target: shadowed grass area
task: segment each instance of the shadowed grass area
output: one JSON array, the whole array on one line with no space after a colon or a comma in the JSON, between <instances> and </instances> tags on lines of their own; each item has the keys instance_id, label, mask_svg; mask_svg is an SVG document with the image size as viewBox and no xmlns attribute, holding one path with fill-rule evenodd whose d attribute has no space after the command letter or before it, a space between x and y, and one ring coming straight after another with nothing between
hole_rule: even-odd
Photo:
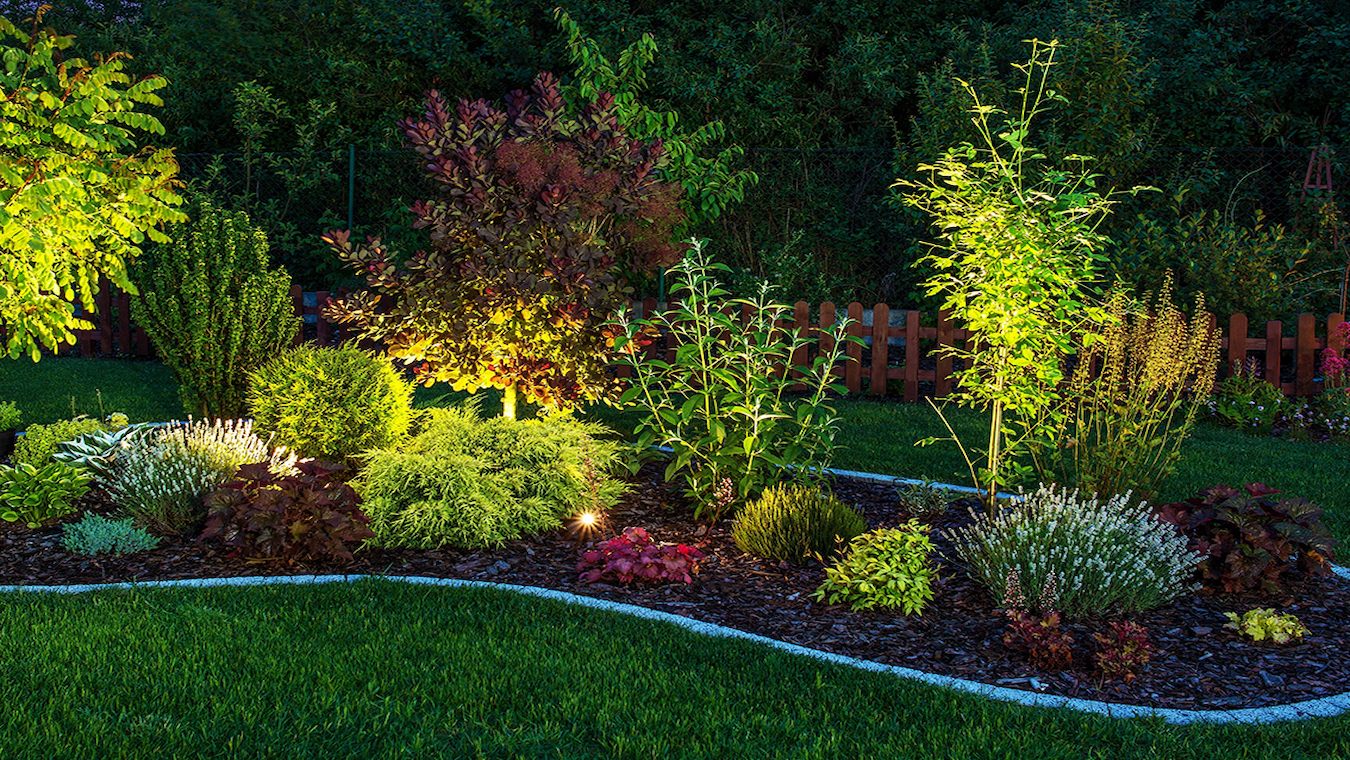
<instances>
[{"instance_id":1,"label":"shadowed grass area","mask_svg":"<svg viewBox=\"0 0 1350 760\"><path fill-rule=\"evenodd\" d=\"M1003 704L780 653L750 643L704 638L672 626L495 591L440 589L371 581L349 586L117 591L85 595L6 595L0 598L0 651L5 653L0 729L7 757L159 757L208 755L318 757L1035 757L1039 758L1334 757L1350 752L1347 718L1254 728L1174 727L1155 720L1123 721Z\"/></svg>"}]
</instances>

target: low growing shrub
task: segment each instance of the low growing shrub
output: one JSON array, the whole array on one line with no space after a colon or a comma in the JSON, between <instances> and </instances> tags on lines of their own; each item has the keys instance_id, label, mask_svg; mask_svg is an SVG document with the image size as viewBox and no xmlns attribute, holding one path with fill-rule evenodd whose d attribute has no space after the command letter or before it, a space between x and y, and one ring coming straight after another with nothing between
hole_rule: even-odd
<instances>
[{"instance_id":1,"label":"low growing shrub","mask_svg":"<svg viewBox=\"0 0 1350 760\"><path fill-rule=\"evenodd\" d=\"M273 442L307 457L336 462L348 462L364 451L395 446L407 435L412 415L412 389L389 362L353 347L334 348L306 345L290 350L265 364L249 376L248 405L258 430L273 435Z\"/></svg>"},{"instance_id":2,"label":"low growing shrub","mask_svg":"<svg viewBox=\"0 0 1350 760\"><path fill-rule=\"evenodd\" d=\"M379 545L418 548L460 547L480 548L559 527L564 518L585 511L599 512L613 505L627 488L612 476L620 465L620 444L603 438L606 428L561 415L520 421L499 417L481 419L475 406L429 410L420 432L399 448L370 451L360 478L354 482Z\"/></svg>"},{"instance_id":3,"label":"low growing shrub","mask_svg":"<svg viewBox=\"0 0 1350 760\"><path fill-rule=\"evenodd\" d=\"M22 415L19 409L15 403L10 401L4 401L0 403L0 431L18 431L22 420Z\"/></svg>"},{"instance_id":4,"label":"low growing shrub","mask_svg":"<svg viewBox=\"0 0 1350 760\"><path fill-rule=\"evenodd\" d=\"M1293 614L1277 613L1272 608L1251 609L1242 615L1232 612L1224 613L1229 621L1225 627L1257 642L1268 641L1281 645L1301 639L1309 632Z\"/></svg>"},{"instance_id":5,"label":"low growing shrub","mask_svg":"<svg viewBox=\"0 0 1350 760\"><path fill-rule=\"evenodd\" d=\"M1132 682L1147 663L1151 660L1154 650L1146 627L1130 621L1112 621L1107 633L1096 633L1093 637L1099 648L1094 654L1094 660L1098 673L1106 680L1121 680L1127 683Z\"/></svg>"},{"instance_id":6,"label":"low growing shrub","mask_svg":"<svg viewBox=\"0 0 1350 760\"><path fill-rule=\"evenodd\" d=\"M60 444L87 434L103 431L108 426L98 419L80 416L72 419L54 422L49 424L37 424L29 426L16 442L12 458L12 464L27 464L40 467L51 461Z\"/></svg>"},{"instance_id":7,"label":"low growing shrub","mask_svg":"<svg viewBox=\"0 0 1350 760\"><path fill-rule=\"evenodd\" d=\"M1057 672L1069 669L1072 665L1074 640L1072 634L1062 629L1060 613L1055 611L1048 612L1043 615L1034 615L1023 610L1008 610L1009 625L1003 636L1003 643L1008 648L1025 654L1033 666L1046 671Z\"/></svg>"},{"instance_id":8,"label":"low growing shrub","mask_svg":"<svg viewBox=\"0 0 1350 760\"><path fill-rule=\"evenodd\" d=\"M249 421L217 420L178 423L162 428L126 449L121 458L122 463L111 491L118 506L138 523L158 532L185 535L197 531L206 514L201 500L206 494L232 477L241 465L265 461L280 469L288 468L293 461L280 452L273 452L264 440L253 434Z\"/></svg>"},{"instance_id":9,"label":"low growing shrub","mask_svg":"<svg viewBox=\"0 0 1350 760\"><path fill-rule=\"evenodd\" d=\"M616 582L625 585L636 582L656 584L675 583L691 584L704 556L699 549L683 544L657 544L645 530L639 527L629 527L621 534L599 544L596 548L583 552L578 567L581 579L587 583Z\"/></svg>"},{"instance_id":10,"label":"low growing shrub","mask_svg":"<svg viewBox=\"0 0 1350 760\"><path fill-rule=\"evenodd\" d=\"M90 473L96 481L106 484L114 482L121 454L147 437L155 434L160 428L142 423L87 433L69 441L58 444L53 459L80 467Z\"/></svg>"},{"instance_id":11,"label":"low growing shrub","mask_svg":"<svg viewBox=\"0 0 1350 760\"><path fill-rule=\"evenodd\" d=\"M306 460L297 464L292 472L276 473L266 462L241 466L232 479L206 496L207 520L200 540L221 544L234 554L249 559L280 560L286 562L334 560L351 561L356 546L374 535L367 526L368 518L359 510L360 498L353 489L338 477L344 467Z\"/></svg>"},{"instance_id":12,"label":"low growing shrub","mask_svg":"<svg viewBox=\"0 0 1350 760\"><path fill-rule=\"evenodd\" d=\"M833 565L826 569L826 579L813 594L813 598L831 604L847 603L855 610L882 608L900 608L906 614L920 614L925 604L933 598L932 584L935 574L931 556L933 549L926 527L913 520L900 526L877 530L857 536L850 542L844 555Z\"/></svg>"},{"instance_id":13,"label":"low growing shrub","mask_svg":"<svg viewBox=\"0 0 1350 760\"><path fill-rule=\"evenodd\" d=\"M1272 592L1279 591L1283 578L1296 572L1322 577L1330 572L1335 542L1322 520L1322 509L1306 499L1278 496L1279 491L1255 482L1240 489L1220 485L1207 489L1191 499L1163 505L1157 509L1160 518L1183 532L1202 559L1198 568L1201 581L1211 589L1231 593L1260 589Z\"/></svg>"},{"instance_id":14,"label":"low growing shrub","mask_svg":"<svg viewBox=\"0 0 1350 760\"><path fill-rule=\"evenodd\" d=\"M1212 416L1222 424L1255 433L1268 434L1293 411L1293 403L1278 387L1259 376L1255 365L1244 366L1240 364L1233 368L1233 373L1217 384L1209 404L1209 410Z\"/></svg>"},{"instance_id":15,"label":"low growing shrub","mask_svg":"<svg viewBox=\"0 0 1350 760\"><path fill-rule=\"evenodd\" d=\"M63 525L62 545L70 552L86 556L95 556L103 554L124 555L154 549L160 540L134 524L130 518L116 520L89 512L79 521Z\"/></svg>"},{"instance_id":16,"label":"low growing shrub","mask_svg":"<svg viewBox=\"0 0 1350 760\"><path fill-rule=\"evenodd\" d=\"M861 514L829 493L811 485L778 485L767 489L760 498L741 510L732 529L732 538L742 551L763 558L796 562L811 556L822 556L834 553L842 542L848 542L866 530L866 524Z\"/></svg>"},{"instance_id":17,"label":"low growing shrub","mask_svg":"<svg viewBox=\"0 0 1350 760\"><path fill-rule=\"evenodd\" d=\"M88 491L89 476L76 467L61 462L48 462L40 467L25 463L0 468L0 518L8 522L23 522L28 528L36 528L48 521L74 512L74 503Z\"/></svg>"},{"instance_id":18,"label":"low growing shrub","mask_svg":"<svg viewBox=\"0 0 1350 760\"><path fill-rule=\"evenodd\" d=\"M1172 527L1155 518L1145 504L1131 505L1128 494L1103 500L1081 497L1077 492L1045 485L991 515L979 515L970 526L955 530L952 537L961 558L968 564L970 573L994 595L1005 594L1014 573L1027 588L1055 588L1054 599L1042 599L1033 611L1045 613L1051 607L1071 616L1116 612L1135 612L1160 606L1193 588L1191 580L1198 558Z\"/></svg>"},{"instance_id":19,"label":"low growing shrub","mask_svg":"<svg viewBox=\"0 0 1350 760\"><path fill-rule=\"evenodd\" d=\"M930 520L946 513L952 502L958 498L959 494L930 482L926 482L902 486L897 489L897 496L901 512L910 517Z\"/></svg>"}]
</instances>

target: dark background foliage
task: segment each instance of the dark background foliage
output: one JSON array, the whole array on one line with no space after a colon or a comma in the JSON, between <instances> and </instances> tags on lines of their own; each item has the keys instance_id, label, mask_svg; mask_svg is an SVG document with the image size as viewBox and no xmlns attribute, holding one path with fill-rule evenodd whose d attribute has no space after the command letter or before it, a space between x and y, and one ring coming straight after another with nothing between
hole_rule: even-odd
<instances>
[{"instance_id":1,"label":"dark background foliage","mask_svg":"<svg viewBox=\"0 0 1350 760\"><path fill-rule=\"evenodd\" d=\"M567 0L567 11L612 54L648 31L660 45L647 96L692 124L720 118L761 180L742 203L701 233L746 277L768 277L795 297L916 303L914 262L924 225L888 199L890 182L965 135L968 122L951 76L962 76L994 94L1011 90L1008 63L1025 58L1025 38L1058 38L1066 44L1058 87L1069 99L1043 145L1097 156L1107 183L1159 187L1117 211L1108 232L1126 241L1114 257L1123 274L1146 285L1158 280L1157 259L1202 275L1217 263L1174 260L1191 247L1216 248L1192 237L1210 227L1186 218L1206 209L1240 239L1259 225L1285 224L1289 237L1261 249L1276 280L1296 267L1306 284L1260 309L1326 308L1340 283L1339 263L1324 243L1330 211L1299 200L1309 145L1349 145L1350 18L1335 0L1031 0L809 0ZM111 0L99 3L57 2L47 22L78 35L80 51L128 50L137 71L163 73L171 82L162 116L187 174L236 199L272 232L273 253L308 287L340 284L342 274L316 234L347 219L348 145L357 145L356 227L415 245L401 225L418 179L416 163L396 134L395 121L416 112L424 91L433 86L453 97L494 97L527 83L537 71L570 72L552 11L557 0ZM1166 232L1139 230L1139 213ZM1235 292L1227 308L1252 295Z\"/></svg>"}]
</instances>

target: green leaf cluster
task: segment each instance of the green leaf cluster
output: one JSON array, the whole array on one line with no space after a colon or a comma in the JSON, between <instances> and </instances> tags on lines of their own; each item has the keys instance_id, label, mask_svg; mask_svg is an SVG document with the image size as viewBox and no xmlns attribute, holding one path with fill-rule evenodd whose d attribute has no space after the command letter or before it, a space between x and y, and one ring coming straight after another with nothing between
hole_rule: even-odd
<instances>
[{"instance_id":1,"label":"green leaf cluster","mask_svg":"<svg viewBox=\"0 0 1350 760\"><path fill-rule=\"evenodd\" d=\"M70 552L84 556L95 556L103 554L124 555L154 549L160 540L134 524L130 518L112 519L92 512L84 515L80 521L63 525L61 543Z\"/></svg>"},{"instance_id":2,"label":"green leaf cluster","mask_svg":"<svg viewBox=\"0 0 1350 760\"><path fill-rule=\"evenodd\" d=\"M243 213L219 209L206 199L197 199L191 209L192 222L182 228L175 241L156 247L136 267L132 278L140 292L132 302L132 317L146 332L160 357L177 378L185 410L190 414L224 418L242 414L248 373L292 344L301 326L290 297L291 278L283 268L269 269L267 240Z\"/></svg>"},{"instance_id":3,"label":"green leaf cluster","mask_svg":"<svg viewBox=\"0 0 1350 760\"><path fill-rule=\"evenodd\" d=\"M885 608L899 608L907 615L920 614L924 607L934 596L932 586L936 575L931 556L933 547L928 535L928 528L913 520L898 526L865 533L853 539L843 557L826 570L826 579L812 595L814 599L831 604L847 603L854 610Z\"/></svg>"},{"instance_id":4,"label":"green leaf cluster","mask_svg":"<svg viewBox=\"0 0 1350 760\"><path fill-rule=\"evenodd\" d=\"M86 435L101 432L108 429L108 425L98 419L81 416L48 424L35 424L28 427L22 436L17 439L11 461L16 464L22 463L40 467L52 460L60 445Z\"/></svg>"},{"instance_id":5,"label":"green leaf cluster","mask_svg":"<svg viewBox=\"0 0 1350 760\"><path fill-rule=\"evenodd\" d=\"M1283 644L1302 639L1308 632L1307 628L1301 623L1295 615L1286 613L1277 613L1271 608L1253 609L1241 614L1230 612L1224 613L1229 622L1224 626L1256 642L1269 641L1276 644Z\"/></svg>"},{"instance_id":6,"label":"green leaf cluster","mask_svg":"<svg viewBox=\"0 0 1350 760\"><path fill-rule=\"evenodd\" d=\"M74 503L88 491L90 478L82 469L60 462L49 462L40 466L24 463L0 469L0 520L23 523L30 528L36 528L48 521L74 512Z\"/></svg>"},{"instance_id":7,"label":"green leaf cluster","mask_svg":"<svg viewBox=\"0 0 1350 760\"><path fill-rule=\"evenodd\" d=\"M54 351L75 341L73 330L93 327L75 308L75 300L91 310L101 277L126 291L134 289L126 271L147 242L167 242L162 225L182 220L176 188L177 163L171 150L141 147L146 134L164 134L161 123L142 109L163 104L156 92L167 84L161 76L135 80L125 70L125 57L117 54L91 62L66 55L74 39L40 26L40 13L29 32L0 17L0 331L4 336L4 351L12 358L28 353L36 362L42 350Z\"/></svg>"},{"instance_id":8,"label":"green leaf cluster","mask_svg":"<svg viewBox=\"0 0 1350 760\"><path fill-rule=\"evenodd\" d=\"M272 435L272 442L302 456L334 462L350 461L365 451L397 446L408 433L412 415L412 389L388 360L349 346L335 348L306 345L291 350L262 365L249 376L248 406L258 431Z\"/></svg>"}]
</instances>

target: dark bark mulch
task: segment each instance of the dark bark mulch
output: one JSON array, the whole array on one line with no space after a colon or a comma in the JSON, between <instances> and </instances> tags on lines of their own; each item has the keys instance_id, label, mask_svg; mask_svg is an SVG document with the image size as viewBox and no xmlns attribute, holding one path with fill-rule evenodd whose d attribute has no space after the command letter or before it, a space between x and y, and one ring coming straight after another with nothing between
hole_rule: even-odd
<instances>
[{"instance_id":1,"label":"dark bark mulch","mask_svg":"<svg viewBox=\"0 0 1350 760\"><path fill-rule=\"evenodd\" d=\"M811 601L810 595L824 577L819 562L793 568L743 555L730 540L729 521L710 527L695 523L681 497L649 469L635 478L633 493L609 514L607 536L627 526L644 526L659 541L698 544L708 555L693 586L625 587L579 582L575 565L586 541L565 530L491 550L465 551L363 550L353 564L291 567L251 563L210 551L191 541L167 541L155 550L123 558L92 559L73 555L61 547L59 527L31 530L0 523L0 584L59 584L224 576L343 572L466 578L545 587L653 608L818 649L998 685L1092 699L1183 709L1224 709L1282 704L1340 693L1350 682L1350 662L1340 655L1350 649L1350 584L1335 578L1301 580L1285 598L1194 595L1132 619L1148 628L1157 652L1135 683L1102 682L1092 669L1092 632L1106 630L1107 619L1067 623L1078 644L1074 670L1058 673L1040 672L1001 643L1005 624L992 597L963 573L942 531L969 518L957 506L935 524L934 541L941 555L935 601L920 616L906 617L898 612L856 612ZM1280 647L1249 642L1224 629L1224 611L1244 611L1255 607L1276 607L1295 614L1312 633L1300 643ZM835 485L838 495L862 508L871 526L893 525L904 518L889 487L845 479ZM98 510L107 504L94 494L87 506Z\"/></svg>"}]
</instances>

